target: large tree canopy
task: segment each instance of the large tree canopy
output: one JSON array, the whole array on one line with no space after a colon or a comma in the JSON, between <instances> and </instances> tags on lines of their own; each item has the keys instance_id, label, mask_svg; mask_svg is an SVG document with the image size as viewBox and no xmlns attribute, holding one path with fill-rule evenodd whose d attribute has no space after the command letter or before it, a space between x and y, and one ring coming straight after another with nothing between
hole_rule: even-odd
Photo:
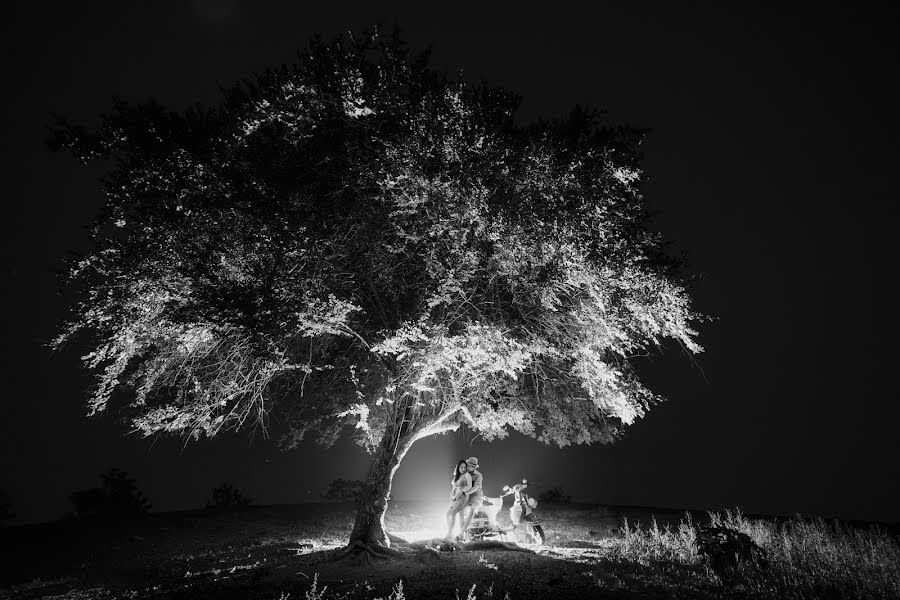
<instances>
[{"instance_id":1,"label":"large tree canopy","mask_svg":"<svg viewBox=\"0 0 900 600\"><path fill-rule=\"evenodd\" d=\"M281 441L290 447L310 432L327 445L343 431L354 431L367 447L401 455L416 438L464 424L489 439L503 437L509 428L557 445L610 441L658 399L635 377L631 360L670 337L696 353L693 311L676 263L666 257L660 237L649 230L640 190L640 130L600 126L593 112L577 109L567 118L518 127L512 120L520 98L501 89L450 78L428 68L427 55L411 55L396 33L312 41L294 66L271 71L225 90L222 105L173 113L155 104L116 104L95 132L60 121L52 142L85 160L112 159L104 211L92 229L96 250L73 262L69 277L81 298L56 344L86 329L93 349L83 360L99 377L90 401L90 413L103 412L118 389L132 410L134 426L146 435L163 432L200 436L273 420L283 425Z\"/></svg>"}]
</instances>

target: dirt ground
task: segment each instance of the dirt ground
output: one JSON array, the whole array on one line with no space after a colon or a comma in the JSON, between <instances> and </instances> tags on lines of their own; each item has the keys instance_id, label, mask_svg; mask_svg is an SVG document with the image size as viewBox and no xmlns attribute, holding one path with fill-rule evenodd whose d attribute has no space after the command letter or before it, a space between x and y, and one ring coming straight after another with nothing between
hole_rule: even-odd
<instances>
[{"instance_id":1,"label":"dirt ground","mask_svg":"<svg viewBox=\"0 0 900 600\"><path fill-rule=\"evenodd\" d=\"M405 557L361 563L334 560L336 553L345 545L353 520L353 507L339 504L251 507L229 512L198 511L154 514L135 521L82 520L4 528L0 533L1 545L0 598L150 598L163 599L190 598L341 599L398 598L398 585L402 584L402 597L411 600L423 598L471 599L582 598L710 598L723 593L701 568L668 564L641 565L616 558L613 546L621 515L593 505L544 507L541 516L548 538L545 545L518 551L490 548L435 552L405 552ZM386 516L387 527L400 535L426 531L440 517L426 507L395 503Z\"/></svg>"}]
</instances>

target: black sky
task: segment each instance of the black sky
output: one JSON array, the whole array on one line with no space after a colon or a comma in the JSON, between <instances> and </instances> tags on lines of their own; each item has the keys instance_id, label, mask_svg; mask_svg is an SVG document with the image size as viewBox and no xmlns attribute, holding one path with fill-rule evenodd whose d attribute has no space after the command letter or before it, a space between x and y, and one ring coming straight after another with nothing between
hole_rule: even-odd
<instances>
[{"instance_id":1,"label":"black sky","mask_svg":"<svg viewBox=\"0 0 900 600\"><path fill-rule=\"evenodd\" d=\"M900 417L896 389L897 292L894 241L898 154L896 77L888 15L860 8L829 14L816 6L788 11L746 7L592 2L590 8L558 2L526 11L520 3L445 3L439 11L419 2L384 9L373 3L254 2L235 0L17 3L3 21L3 246L2 297L5 332L0 433L0 481L22 522L54 519L68 509L67 494L97 484L99 474L113 465L131 472L158 510L201 507L215 485L228 479L262 504L314 500L332 478L362 478L368 458L348 442L326 452L310 447L283 454L261 438L228 437L182 447L182 441L130 439L112 417L84 418L85 389L90 383L73 350L51 355L41 347L64 316L54 273L67 251L87 249L86 226L100 205L99 168L83 169L68 155L53 155L42 145L51 110L91 125L116 96L137 101L154 97L173 109L218 101L218 83L228 84L268 67L291 61L311 33L335 34L397 19L414 49L434 43L434 66L523 93L522 120L565 114L576 103L605 107L611 120L653 129L646 145L647 202L660 213L653 226L690 253L697 308L719 318L700 330L706 352L694 361L674 350L640 367L652 389L669 397L615 445L558 451L518 436L488 446L464 433L418 442L396 474L394 498L443 498L453 459L476 454L483 464L489 492L524 475L546 486L561 485L578 500L682 508L740 507L759 514L805 512L870 520L900 521Z\"/></svg>"}]
</instances>

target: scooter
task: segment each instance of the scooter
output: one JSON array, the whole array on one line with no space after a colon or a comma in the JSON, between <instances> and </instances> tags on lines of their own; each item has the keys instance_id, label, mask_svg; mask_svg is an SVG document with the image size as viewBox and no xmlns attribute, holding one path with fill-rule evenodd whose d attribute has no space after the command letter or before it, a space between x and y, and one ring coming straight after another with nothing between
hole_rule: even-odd
<instances>
[{"instance_id":1,"label":"scooter","mask_svg":"<svg viewBox=\"0 0 900 600\"><path fill-rule=\"evenodd\" d=\"M502 494L498 497L484 497L483 506L476 511L468 528L467 532L472 539L480 539L497 535L504 539L509 532L518 531L529 537L532 543L541 545L545 542L546 538L542 527L535 517L534 510L537 506L537 501L527 495L524 491L527 487L527 479L523 479L522 483L512 486L504 485ZM514 501L509 510L510 518L512 525L505 527L498 524L496 518L504 503L504 498L509 495L514 495Z\"/></svg>"}]
</instances>

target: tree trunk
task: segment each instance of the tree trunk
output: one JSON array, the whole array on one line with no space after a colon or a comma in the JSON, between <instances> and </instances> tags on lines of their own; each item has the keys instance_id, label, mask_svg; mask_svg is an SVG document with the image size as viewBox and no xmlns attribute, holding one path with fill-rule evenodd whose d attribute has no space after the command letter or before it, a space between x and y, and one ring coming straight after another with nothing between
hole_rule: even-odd
<instances>
[{"instance_id":1,"label":"tree trunk","mask_svg":"<svg viewBox=\"0 0 900 600\"><path fill-rule=\"evenodd\" d=\"M391 546L384 527L384 518L390 494L393 476L401 461L417 437L420 428L414 427L404 418L399 422L388 423L384 435L374 456L367 478L357 513L354 527L350 537L350 545L360 542L368 546L376 545L386 547Z\"/></svg>"}]
</instances>

